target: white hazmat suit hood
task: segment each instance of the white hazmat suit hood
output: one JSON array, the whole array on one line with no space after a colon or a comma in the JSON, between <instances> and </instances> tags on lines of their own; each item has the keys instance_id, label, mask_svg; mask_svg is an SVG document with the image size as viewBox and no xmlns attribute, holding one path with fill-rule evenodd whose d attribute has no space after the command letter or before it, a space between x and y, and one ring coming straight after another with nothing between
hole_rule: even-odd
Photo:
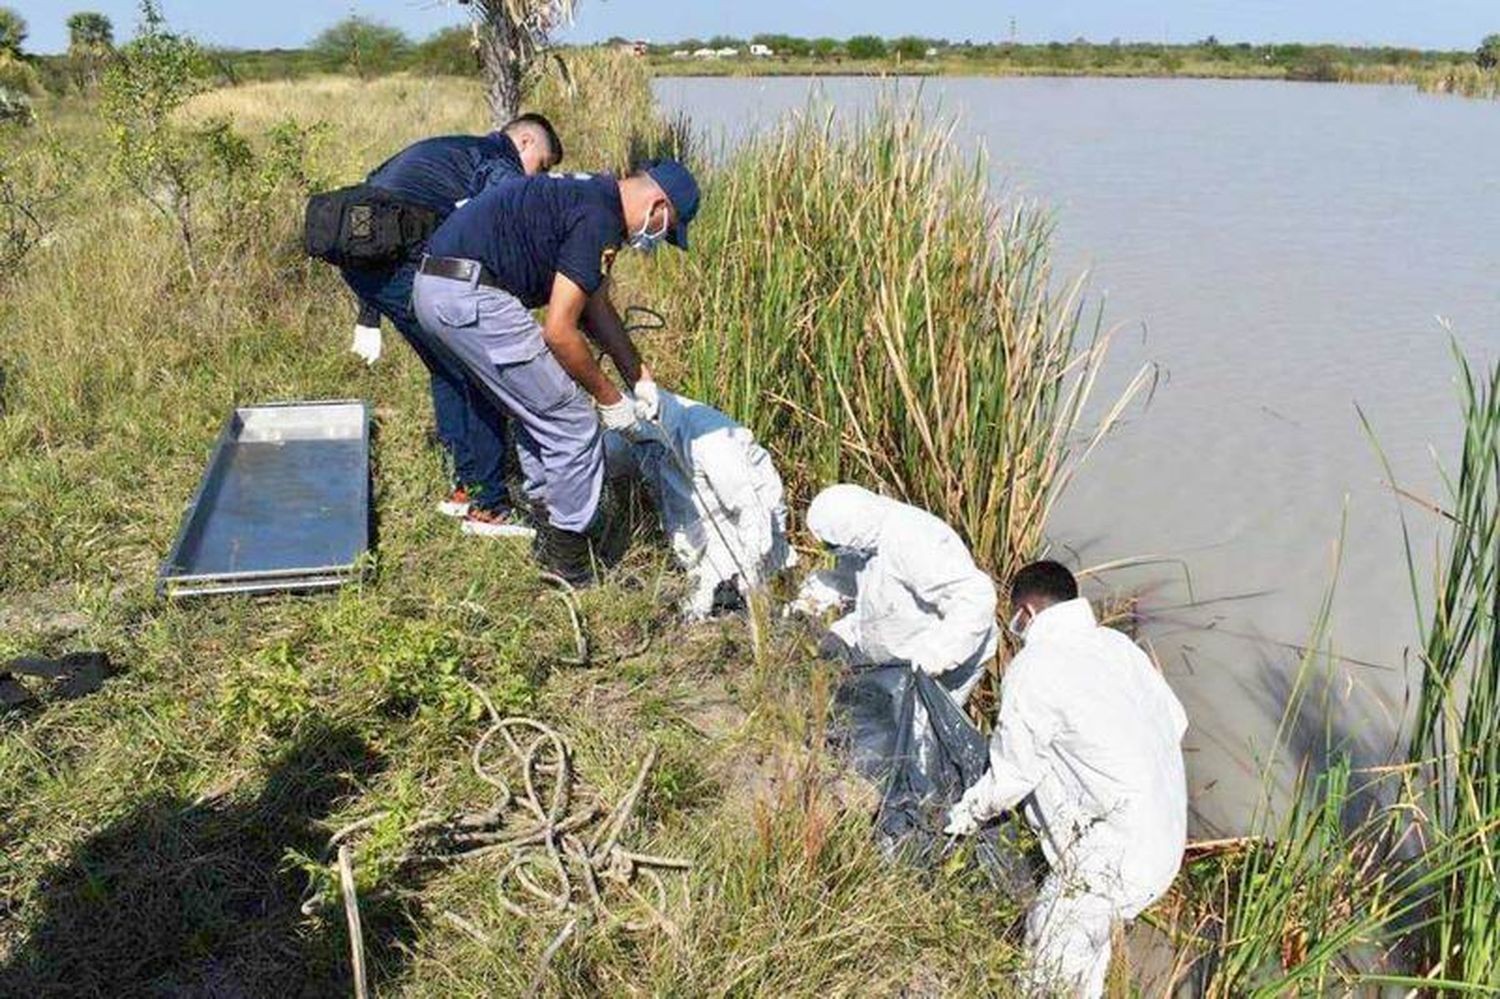
<instances>
[{"instance_id":1,"label":"white hazmat suit hood","mask_svg":"<svg viewBox=\"0 0 1500 999\"><path fill-rule=\"evenodd\" d=\"M810 578L804 594L836 592L853 601L853 609L830 629L847 646L849 658L856 664L909 663L934 676L969 666L973 674L958 695L961 702L981 675L978 666L994 656L999 644L994 583L978 568L963 541L951 527L929 513L853 485L841 484L824 489L811 503L807 519L809 530L839 555L835 569Z\"/></svg>"}]
</instances>

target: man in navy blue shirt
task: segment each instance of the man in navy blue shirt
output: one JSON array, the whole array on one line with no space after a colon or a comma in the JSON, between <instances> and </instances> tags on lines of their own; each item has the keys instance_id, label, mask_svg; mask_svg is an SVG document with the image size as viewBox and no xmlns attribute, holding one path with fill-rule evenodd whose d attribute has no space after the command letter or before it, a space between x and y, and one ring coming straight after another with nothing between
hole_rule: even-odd
<instances>
[{"instance_id":1,"label":"man in navy blue shirt","mask_svg":"<svg viewBox=\"0 0 1500 999\"><path fill-rule=\"evenodd\" d=\"M345 268L342 275L361 303L352 349L372 365L380 353L380 316L387 316L429 369L437 435L453 459L455 486L452 496L438 507L441 512L462 518L465 532L481 534L530 534L510 514L505 478L507 460L505 416L485 394L470 387L459 364L424 333L410 306L412 280L423 248L415 247L406 261L393 266L364 269ZM501 131L481 136L458 135L424 139L397 153L369 175L366 182L446 218L457 205L505 179L534 174L554 167L562 160L562 145L552 125L542 115L526 114L512 121Z\"/></svg>"},{"instance_id":2,"label":"man in navy blue shirt","mask_svg":"<svg viewBox=\"0 0 1500 999\"><path fill-rule=\"evenodd\" d=\"M620 245L648 251L664 240L686 248L687 226L698 210L699 190L690 172L679 163L666 159L619 180L609 175L542 176L501 182L461 207L433 234L414 284L413 306L424 329L462 361L474 384L482 385L511 416L527 494L538 517L537 553L544 564L576 585L592 581L594 560L610 562L623 539L604 489L604 452L600 425L629 434L641 431L640 421L656 417L656 384L623 330L608 294L607 273ZM607 351L634 394L624 394L604 375L581 329ZM539 325L529 310L546 306L545 325Z\"/></svg>"}]
</instances>

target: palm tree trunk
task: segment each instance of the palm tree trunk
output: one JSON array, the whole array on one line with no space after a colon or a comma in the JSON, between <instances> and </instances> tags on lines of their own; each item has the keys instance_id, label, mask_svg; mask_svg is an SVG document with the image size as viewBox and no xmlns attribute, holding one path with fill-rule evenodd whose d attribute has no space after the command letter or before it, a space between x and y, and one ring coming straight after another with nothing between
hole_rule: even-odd
<instances>
[{"instance_id":1,"label":"palm tree trunk","mask_svg":"<svg viewBox=\"0 0 1500 999\"><path fill-rule=\"evenodd\" d=\"M501 4L497 3L487 9L477 32L486 85L486 97L495 127L499 128L519 114L525 68L522 54L525 48L525 40L519 36L525 29L507 16Z\"/></svg>"}]
</instances>

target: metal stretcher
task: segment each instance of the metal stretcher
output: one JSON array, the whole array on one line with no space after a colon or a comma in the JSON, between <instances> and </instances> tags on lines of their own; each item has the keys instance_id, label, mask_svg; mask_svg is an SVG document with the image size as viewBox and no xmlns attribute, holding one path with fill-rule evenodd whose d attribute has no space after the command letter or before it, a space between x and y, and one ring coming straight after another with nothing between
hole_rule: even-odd
<instances>
[{"instance_id":1,"label":"metal stretcher","mask_svg":"<svg viewBox=\"0 0 1500 999\"><path fill-rule=\"evenodd\" d=\"M230 416L216 444L199 488L186 512L174 544L158 575L158 593L172 598L213 594L316 590L340 586L359 575L369 543L370 458L369 409L359 400L276 403L238 408Z\"/></svg>"}]
</instances>

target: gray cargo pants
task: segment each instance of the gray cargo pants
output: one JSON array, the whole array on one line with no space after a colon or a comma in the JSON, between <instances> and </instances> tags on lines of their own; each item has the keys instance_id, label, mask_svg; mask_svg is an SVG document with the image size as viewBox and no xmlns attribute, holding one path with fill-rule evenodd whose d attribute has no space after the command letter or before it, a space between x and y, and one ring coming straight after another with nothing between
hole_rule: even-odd
<instances>
[{"instance_id":1,"label":"gray cargo pants","mask_svg":"<svg viewBox=\"0 0 1500 999\"><path fill-rule=\"evenodd\" d=\"M596 411L586 393L567 374L543 342L540 326L519 300L505 291L468 281L418 273L414 282L413 307L423 329L442 343L459 361L473 384L486 392L511 415L518 456L528 498L545 504L552 527L582 534L596 515L604 479L604 441Z\"/></svg>"}]
</instances>

